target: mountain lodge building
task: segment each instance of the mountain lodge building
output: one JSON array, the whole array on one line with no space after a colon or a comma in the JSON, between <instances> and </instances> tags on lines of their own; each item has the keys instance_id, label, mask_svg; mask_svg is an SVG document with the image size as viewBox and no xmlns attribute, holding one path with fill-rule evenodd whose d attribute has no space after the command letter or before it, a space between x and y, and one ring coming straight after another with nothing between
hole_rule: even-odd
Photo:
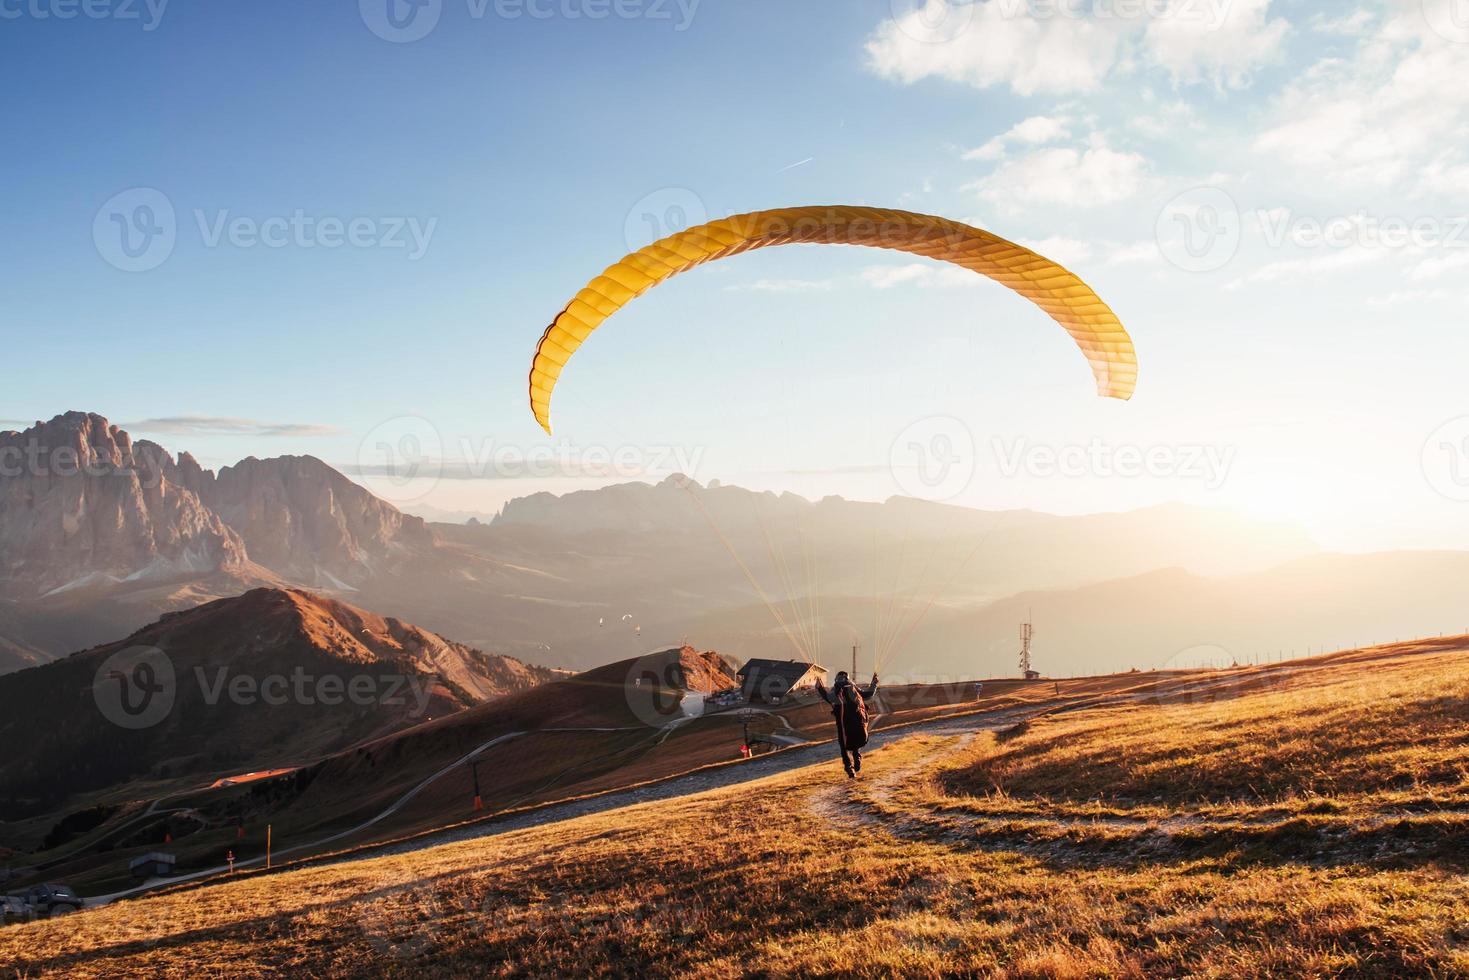
<instances>
[{"instance_id":1,"label":"mountain lodge building","mask_svg":"<svg viewBox=\"0 0 1469 980\"><path fill-rule=\"evenodd\" d=\"M783 661L764 659L751 659L736 673L741 682L741 691L745 700L752 703L779 703L792 692L804 689L813 689L817 681L825 678L826 668L816 664L791 660Z\"/></svg>"}]
</instances>

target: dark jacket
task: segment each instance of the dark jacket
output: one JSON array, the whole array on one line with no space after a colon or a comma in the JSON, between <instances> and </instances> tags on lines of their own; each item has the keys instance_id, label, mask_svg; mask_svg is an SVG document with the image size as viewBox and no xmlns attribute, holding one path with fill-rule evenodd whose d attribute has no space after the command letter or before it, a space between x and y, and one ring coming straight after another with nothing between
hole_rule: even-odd
<instances>
[{"instance_id":1,"label":"dark jacket","mask_svg":"<svg viewBox=\"0 0 1469 980\"><path fill-rule=\"evenodd\" d=\"M818 681L816 688L821 697L831 705L837 729L838 742L843 749L848 751L862 748L867 744L869 737L869 724L866 700L872 698L877 690L877 677L866 689L860 689L848 680L839 681L837 685L829 691Z\"/></svg>"}]
</instances>

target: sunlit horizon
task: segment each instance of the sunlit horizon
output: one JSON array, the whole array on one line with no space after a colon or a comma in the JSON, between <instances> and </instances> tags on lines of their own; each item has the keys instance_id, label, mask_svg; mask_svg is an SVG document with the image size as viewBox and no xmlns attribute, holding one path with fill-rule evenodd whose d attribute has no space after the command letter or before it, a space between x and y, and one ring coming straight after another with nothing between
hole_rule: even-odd
<instances>
[{"instance_id":1,"label":"sunlit horizon","mask_svg":"<svg viewBox=\"0 0 1469 980\"><path fill-rule=\"evenodd\" d=\"M1469 157L1455 134L1469 124L1469 51L1446 0L1376 0L1354 7L1243 0L1209 12L1214 19L1018 15L997 3L888 6L697 5L690 18L616 20L555 31L532 16L476 18L450 3L427 35L406 44L344 11L277 9L274 21L223 8L169 9L154 30L103 22L37 24L25 45L11 32L9 65L40 93L11 107L13 137L34 155L11 159L14 212L4 246L16 363L85 368L62 393L54 369L22 373L0 397L7 428L69 410L90 411L216 468L249 456L309 453L345 470L385 465L383 434L430 433L425 455L479 477L445 479L405 508L485 515L515 496L686 471L755 488L878 500L900 492L987 508L1075 514L1184 502L1301 523L1325 549L1469 548L1469 403L1465 402ZM815 202L896 207L956 218L1036 248L1079 274L1113 307L1135 339L1140 367L1137 395L1125 405L1098 401L1081 358L1046 316L1006 290L953 267L877 249L786 247L694 269L630 304L590 338L557 394L557 437L547 441L526 409L525 376L539 333L579 286L628 251L687 225L754 209ZM960 487L913 487L893 445L914 427L945 440L956 419L973 476ZM132 202L173 212L168 249L138 264L107 242L108 213ZM267 32L284 64L311 64L311 86L262 73L206 40L260 33L277 20L292 29ZM574 462L538 477L481 464L499 452L568 452ZM80 158L47 134L59 99L95 151ZM322 246L314 236L359 218L380 234L371 247ZM137 81L74 99L80 63ZM578 459L622 452L636 462L608 480ZM192 139L221 102L241 107L224 131ZM1137 475L1118 475L1117 455L1165 459ZM662 90L657 112L606 114ZM780 71L746 72L749 49ZM1044 454L1083 461L1056 472ZM672 449L698 465L662 465ZM669 72L692 82L658 90Z\"/></svg>"}]
</instances>

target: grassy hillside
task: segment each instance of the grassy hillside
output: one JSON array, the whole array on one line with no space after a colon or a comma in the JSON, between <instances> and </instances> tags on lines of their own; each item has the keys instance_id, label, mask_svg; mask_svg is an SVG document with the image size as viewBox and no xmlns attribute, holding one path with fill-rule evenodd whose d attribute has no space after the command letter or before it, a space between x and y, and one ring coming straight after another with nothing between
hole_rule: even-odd
<instances>
[{"instance_id":1,"label":"grassy hillside","mask_svg":"<svg viewBox=\"0 0 1469 980\"><path fill-rule=\"evenodd\" d=\"M946 784L982 796L1043 800L1048 804L1094 801L1122 807L1141 806L1160 797L1176 802L1282 806L1364 797L1439 806L1469 806L1469 667L1456 638L1315 659L1306 666L1287 664L1236 672L1223 689L1164 689L1137 707L1052 718L1015 738L996 741L971 768L951 774Z\"/></svg>"},{"instance_id":2,"label":"grassy hillside","mask_svg":"<svg viewBox=\"0 0 1469 980\"><path fill-rule=\"evenodd\" d=\"M1469 892L1462 841L1469 824L1461 727L1469 651L1460 643L1380 650L1282 670L1179 677L1093 709L1063 710L1002 732L955 728L893 738L871 756L863 781L848 783L832 764L798 769L760 782L389 857L243 878L0 932L0 957L24 977L50 971L76 976L286 970L297 976L605 975L892 974L982 973L1003 976L1463 975L1469 972Z\"/></svg>"},{"instance_id":3,"label":"grassy hillside","mask_svg":"<svg viewBox=\"0 0 1469 980\"><path fill-rule=\"evenodd\" d=\"M29 670L0 677L0 745L24 745L26 751L0 754L0 820L15 821L60 814L96 802L120 803L139 798L140 787L151 784L178 791L248 770L305 765L363 740L402 730L424 719L445 716L502 695L526 690L559 675L552 671L474 650L408 624L302 591L261 589L166 616L130 637ZM124 713L103 710L109 690L130 689L128 657L141 650L150 657L149 670L157 668L162 714L140 728L123 727ZM25 841L0 826L0 841L13 846ZM230 694L244 680L244 697ZM348 697L349 684L362 693Z\"/></svg>"},{"instance_id":4,"label":"grassy hillside","mask_svg":"<svg viewBox=\"0 0 1469 980\"><path fill-rule=\"evenodd\" d=\"M126 861L163 846L178 857L177 872L189 874L221 866L231 850L242 859L264 856L267 825L273 827L276 854L289 847L292 859L429 831L470 820L496 820L506 813L659 781L738 760L743 731L740 711L711 713L666 730L656 726L667 718L634 710L640 689L629 684L650 665L663 672L677 659L687 684L709 691L734 683L721 657L684 648L600 668L421 725L341 752L319 763L272 778L226 787L134 784L125 805L83 809L59 823L52 817L3 826L7 839L39 841L64 823L68 831L60 845L16 856L10 864L33 868L21 881L63 880L85 895L109 894L132 886ZM902 726L960 712L1050 703L1056 696L1051 682L987 681L983 700L975 702L972 683L885 687L875 704L874 727ZM833 736L829 709L811 697L750 720L751 739L824 740ZM1058 688L1064 700L1137 684L1135 676L1062 681ZM484 811L473 810L474 776L463 760L477 752Z\"/></svg>"}]
</instances>

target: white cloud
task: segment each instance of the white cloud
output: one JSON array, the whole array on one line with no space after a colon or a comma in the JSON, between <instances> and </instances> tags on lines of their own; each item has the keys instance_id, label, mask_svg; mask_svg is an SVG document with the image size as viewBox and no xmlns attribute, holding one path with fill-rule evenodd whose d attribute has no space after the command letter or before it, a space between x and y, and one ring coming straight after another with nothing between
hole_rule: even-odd
<instances>
[{"instance_id":1,"label":"white cloud","mask_svg":"<svg viewBox=\"0 0 1469 980\"><path fill-rule=\"evenodd\" d=\"M1021 240L1020 244L1075 271L1083 267L1132 265L1159 261L1161 257L1156 240L1148 240L1125 244L1104 240L1085 240L1062 236L1054 236L1040 240Z\"/></svg>"},{"instance_id":2,"label":"white cloud","mask_svg":"<svg viewBox=\"0 0 1469 980\"><path fill-rule=\"evenodd\" d=\"M1210 82L1217 88L1241 89L1249 84L1251 72L1279 57L1290 26L1283 18L1269 18L1270 0L1221 0L1213 3L1196 0L1172 0L1164 11L1149 19L1144 37L1144 45L1153 63L1167 70L1176 83Z\"/></svg>"},{"instance_id":3,"label":"white cloud","mask_svg":"<svg viewBox=\"0 0 1469 980\"><path fill-rule=\"evenodd\" d=\"M1368 297L1367 305L1376 308L1386 308L1415 303L1444 300L1450 297L1449 291L1441 289L1428 290L1418 289L1411 289L1392 292L1381 296Z\"/></svg>"},{"instance_id":4,"label":"white cloud","mask_svg":"<svg viewBox=\"0 0 1469 980\"><path fill-rule=\"evenodd\" d=\"M922 182L918 191L910 190L900 193L898 200L899 204L905 206L914 202L922 196L933 193L934 185L932 178L925 178Z\"/></svg>"},{"instance_id":5,"label":"white cloud","mask_svg":"<svg viewBox=\"0 0 1469 980\"><path fill-rule=\"evenodd\" d=\"M730 285L725 287L726 291L748 291L782 293L825 291L834 288L834 283L827 280L812 280L773 278L764 278L745 283Z\"/></svg>"},{"instance_id":6,"label":"white cloud","mask_svg":"<svg viewBox=\"0 0 1469 980\"><path fill-rule=\"evenodd\" d=\"M966 186L985 200L1011 210L1028 205L1062 205L1072 207L1091 207L1109 204L1129 198L1138 191L1147 173L1147 161L1137 153L1116 151L1108 147L1099 135L1094 134L1086 148L1058 147L1039 150L1002 164L989 175Z\"/></svg>"},{"instance_id":7,"label":"white cloud","mask_svg":"<svg viewBox=\"0 0 1469 980\"><path fill-rule=\"evenodd\" d=\"M973 286L983 282L983 278L966 269L949 265L938 265L915 262L902 265L872 266L863 270L861 276L864 283L876 289L888 289L900 286L915 286L919 288Z\"/></svg>"},{"instance_id":8,"label":"white cloud","mask_svg":"<svg viewBox=\"0 0 1469 980\"><path fill-rule=\"evenodd\" d=\"M154 433L206 435L237 435L257 437L312 437L338 434L341 430L333 426L313 423L268 423L246 418L197 415L189 415L146 419L122 424L123 429Z\"/></svg>"},{"instance_id":9,"label":"white cloud","mask_svg":"<svg viewBox=\"0 0 1469 980\"><path fill-rule=\"evenodd\" d=\"M1067 119L1047 116L1032 116L1020 122L1004 133L991 139L982 146L964 153L962 159L969 161L981 160L986 161L998 160L1003 156L1010 145L1017 143L1035 146L1058 141L1069 136Z\"/></svg>"},{"instance_id":10,"label":"white cloud","mask_svg":"<svg viewBox=\"0 0 1469 980\"><path fill-rule=\"evenodd\" d=\"M1149 241L1126 245L1103 241L1091 242L1063 236L1054 236L1043 240L1021 240L1020 244L1075 271L1104 264L1119 265L1143 261L1155 261L1160 257L1155 243ZM899 287L932 288L958 288L982 285L985 279L966 269L946 264L914 262L898 265L869 266L862 271L860 280L871 288L885 290Z\"/></svg>"},{"instance_id":11,"label":"white cloud","mask_svg":"<svg viewBox=\"0 0 1469 980\"><path fill-rule=\"evenodd\" d=\"M934 77L982 88L1005 85L1021 95L1094 91L1116 64L1128 25L1116 20L1106 22L1069 16L1033 17L1024 3L1007 0L951 4L943 0L925 0L923 6L881 24L866 44L870 68L882 77L908 83Z\"/></svg>"},{"instance_id":12,"label":"white cloud","mask_svg":"<svg viewBox=\"0 0 1469 980\"><path fill-rule=\"evenodd\" d=\"M1444 254L1422 259L1407 271L1407 277L1410 281L1419 282L1431 281L1439 278L1446 273L1469 265L1469 248L1461 248Z\"/></svg>"},{"instance_id":13,"label":"white cloud","mask_svg":"<svg viewBox=\"0 0 1469 980\"><path fill-rule=\"evenodd\" d=\"M1126 124L1132 130L1149 139L1160 140L1166 138L1177 138L1182 130L1198 130L1202 128L1192 106L1184 101L1177 100L1157 107L1152 113L1138 113L1131 115Z\"/></svg>"},{"instance_id":14,"label":"white cloud","mask_svg":"<svg viewBox=\"0 0 1469 980\"><path fill-rule=\"evenodd\" d=\"M1255 284L1292 283L1323 278L1347 269L1352 269L1381 260L1388 254L1387 250L1362 246L1354 246L1304 258L1286 259L1264 265L1247 276L1236 279L1225 287L1230 290L1237 290L1245 286Z\"/></svg>"},{"instance_id":15,"label":"white cloud","mask_svg":"<svg viewBox=\"0 0 1469 980\"><path fill-rule=\"evenodd\" d=\"M1138 63L1168 71L1175 84L1209 82L1219 87L1240 88L1249 82L1249 73L1279 56L1290 25L1283 19L1268 16L1272 0L1160 0L1143 4L1047 0L924 0L914 9L883 22L865 44L869 67L880 76L910 84L928 78L940 78L981 88L1005 86L1022 95L1097 92L1109 75L1131 72Z\"/></svg>"},{"instance_id":16,"label":"white cloud","mask_svg":"<svg viewBox=\"0 0 1469 980\"><path fill-rule=\"evenodd\" d=\"M1255 149L1310 173L1317 180L1371 187L1423 186L1419 179L1426 173L1439 191L1469 185L1463 148L1469 133L1469 44L1453 44L1433 31L1418 4L1403 4L1398 12L1360 40L1350 58L1322 58L1278 99L1273 111L1275 122L1254 141Z\"/></svg>"},{"instance_id":17,"label":"white cloud","mask_svg":"<svg viewBox=\"0 0 1469 980\"><path fill-rule=\"evenodd\" d=\"M1469 163L1458 163L1450 162L1452 151L1443 154L1424 165L1421 174L1422 183L1433 192L1461 197L1469 195Z\"/></svg>"},{"instance_id":18,"label":"white cloud","mask_svg":"<svg viewBox=\"0 0 1469 980\"><path fill-rule=\"evenodd\" d=\"M1310 22L1311 29L1319 33L1344 37L1360 37L1365 35L1374 23L1377 15L1375 11L1363 8L1352 12L1344 16L1332 18L1318 13Z\"/></svg>"},{"instance_id":19,"label":"white cloud","mask_svg":"<svg viewBox=\"0 0 1469 980\"><path fill-rule=\"evenodd\" d=\"M1049 238L1036 241L1022 240L1020 244L1063 265L1079 264L1090 260L1094 252L1094 245L1089 242L1062 236L1054 236Z\"/></svg>"},{"instance_id":20,"label":"white cloud","mask_svg":"<svg viewBox=\"0 0 1469 980\"><path fill-rule=\"evenodd\" d=\"M1109 246L1109 253L1107 257L1107 263L1111 265L1127 265L1152 263L1160 261L1162 257L1157 240L1145 240L1126 245L1119 245Z\"/></svg>"}]
</instances>

